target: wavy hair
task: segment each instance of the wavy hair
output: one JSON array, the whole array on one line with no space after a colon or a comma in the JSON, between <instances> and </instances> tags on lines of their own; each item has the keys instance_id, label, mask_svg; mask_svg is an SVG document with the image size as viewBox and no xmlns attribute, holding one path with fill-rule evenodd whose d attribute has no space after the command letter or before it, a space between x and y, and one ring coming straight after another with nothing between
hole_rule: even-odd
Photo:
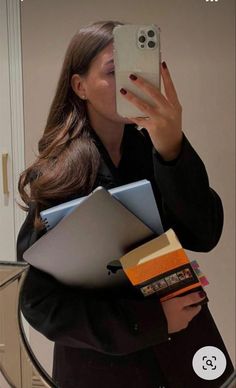
<instances>
[{"instance_id":1,"label":"wavy hair","mask_svg":"<svg viewBox=\"0 0 236 388\"><path fill-rule=\"evenodd\" d=\"M28 212L30 203L34 203L36 211L35 216L35 228L43 228L39 215L40 211L73 195L86 195L91 191L95 182L100 162L100 155L91 137L89 124L86 109L86 102L78 97L74 92L71 85L72 74L87 75L91 62L97 54L103 50L113 39L112 33L115 26L123 23L111 21L93 23L81 29L72 39L66 52L54 99L51 105L44 133L38 144L38 155L34 163L23 172L20 176L18 187L21 197L26 206L20 206Z\"/></svg>"}]
</instances>

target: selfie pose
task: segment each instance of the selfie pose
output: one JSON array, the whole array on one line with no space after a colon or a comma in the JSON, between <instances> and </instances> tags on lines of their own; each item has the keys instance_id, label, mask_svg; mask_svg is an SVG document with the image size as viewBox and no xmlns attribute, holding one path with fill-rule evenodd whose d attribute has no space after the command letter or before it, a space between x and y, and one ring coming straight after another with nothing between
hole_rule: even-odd
<instances>
[{"instance_id":1,"label":"selfie pose","mask_svg":"<svg viewBox=\"0 0 236 388\"><path fill-rule=\"evenodd\" d=\"M181 121L182 109L167 65L163 62L160 70L164 88L162 92L134 70L127 78L127 88L116 89L113 49L113 28L121 23L109 21L94 23L80 30L72 39L66 53L55 96L51 106L45 130L38 147L39 154L34 163L20 175L19 191L29 213L19 233L17 246L18 260L22 260L24 251L45 233L39 214L42 210L90 193L99 185L108 189L146 178L151 182L165 231L172 227L184 248L205 253L215 247L221 235L223 223L223 211L220 198L210 186L204 165L184 134ZM155 294L146 298L127 281L125 285L91 290L80 287L70 287L62 284L50 275L30 266L21 295L21 306L23 314L33 327L55 343L54 353L53 378L59 388L107 388L210 387L217 387L229 374L232 368L229 357L206 304L204 292L193 292L187 295L173 298L162 303ZM221 380L206 382L193 373L191 364L195 351L206 345L218 346L224 353L227 359L227 368ZM116 92L127 106L136 108L142 113L137 117L124 117L116 112ZM132 92L134 85L150 102Z\"/></svg>"}]
</instances>

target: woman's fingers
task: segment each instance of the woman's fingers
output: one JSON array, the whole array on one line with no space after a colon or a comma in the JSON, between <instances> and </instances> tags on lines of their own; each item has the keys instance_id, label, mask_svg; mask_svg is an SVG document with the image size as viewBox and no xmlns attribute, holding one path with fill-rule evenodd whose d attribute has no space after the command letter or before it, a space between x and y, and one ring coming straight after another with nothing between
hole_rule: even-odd
<instances>
[{"instance_id":1,"label":"woman's fingers","mask_svg":"<svg viewBox=\"0 0 236 388\"><path fill-rule=\"evenodd\" d=\"M161 73L163 81L166 97L167 99L173 106L180 107L180 105L176 91L168 69L165 62L163 62L161 66Z\"/></svg>"},{"instance_id":2,"label":"woman's fingers","mask_svg":"<svg viewBox=\"0 0 236 388\"><path fill-rule=\"evenodd\" d=\"M132 82L136 83L137 87L145 93L147 97L151 97L151 103L147 102L130 91L122 89L120 91L124 96L124 98L138 108L149 120L144 119L146 118L135 117L131 119L134 123L147 129L154 147L165 161L173 160L178 156L181 150L183 137L182 128L182 109L177 97L175 89L169 73L168 69L162 68L162 74L167 98L155 87L141 77L137 77L134 75L130 77Z\"/></svg>"},{"instance_id":3,"label":"woman's fingers","mask_svg":"<svg viewBox=\"0 0 236 388\"><path fill-rule=\"evenodd\" d=\"M182 306L186 308L191 307L191 308L194 307L194 308L197 306L191 306L193 305L200 302L206 298L206 294L203 292L192 292L184 296L180 297L182 305Z\"/></svg>"},{"instance_id":4,"label":"woman's fingers","mask_svg":"<svg viewBox=\"0 0 236 388\"><path fill-rule=\"evenodd\" d=\"M130 80L136 85L147 95L153 99L154 104L156 104L158 106L162 105L167 107L168 103L164 95L160 92L158 88L154 86L150 83L140 76L136 76L135 74L131 74L130 76Z\"/></svg>"},{"instance_id":5,"label":"woman's fingers","mask_svg":"<svg viewBox=\"0 0 236 388\"><path fill-rule=\"evenodd\" d=\"M199 305L197 306L193 306L186 309L184 309L184 312L186 316L187 321L189 322L201 311L202 307L203 306Z\"/></svg>"},{"instance_id":6,"label":"woman's fingers","mask_svg":"<svg viewBox=\"0 0 236 388\"><path fill-rule=\"evenodd\" d=\"M135 74L131 74L130 77L131 82L133 83L148 96L153 100L152 106L136 96L135 94L127 90L121 89L121 92L127 100L128 100L141 110L144 113L148 113L149 108L157 107L163 113L168 111L171 105L177 108L181 108L181 107L173 82L171 78L170 73L164 62L161 66L161 73L164 85L166 97L162 94L158 88L154 86L150 83L140 76L136 76Z\"/></svg>"},{"instance_id":7,"label":"woman's fingers","mask_svg":"<svg viewBox=\"0 0 236 388\"><path fill-rule=\"evenodd\" d=\"M177 332L186 328L191 320L200 312L202 307L198 306L186 307L187 306L194 301L199 300L195 294L192 298L191 294L184 296L180 297L176 297L163 302L162 303L163 310L168 322L168 332L171 333Z\"/></svg>"},{"instance_id":8,"label":"woman's fingers","mask_svg":"<svg viewBox=\"0 0 236 388\"><path fill-rule=\"evenodd\" d=\"M148 117L154 114L154 107L153 107L143 100L138 97L130 91L124 90L126 89L121 89L120 91L126 99L136 106L136 107Z\"/></svg>"}]
</instances>

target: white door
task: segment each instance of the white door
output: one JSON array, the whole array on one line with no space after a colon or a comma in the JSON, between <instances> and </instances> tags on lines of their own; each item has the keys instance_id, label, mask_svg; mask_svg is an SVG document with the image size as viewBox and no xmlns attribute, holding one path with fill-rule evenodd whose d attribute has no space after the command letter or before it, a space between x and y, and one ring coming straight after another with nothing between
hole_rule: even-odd
<instances>
[{"instance_id":1,"label":"white door","mask_svg":"<svg viewBox=\"0 0 236 388\"><path fill-rule=\"evenodd\" d=\"M17 184L20 172L24 167L24 148L22 87L21 56L20 33L20 18L19 1L15 0L0 0L0 103L0 260L12 261L16 260L16 253L15 244L19 228L24 219L24 215L17 204Z\"/></svg>"}]
</instances>

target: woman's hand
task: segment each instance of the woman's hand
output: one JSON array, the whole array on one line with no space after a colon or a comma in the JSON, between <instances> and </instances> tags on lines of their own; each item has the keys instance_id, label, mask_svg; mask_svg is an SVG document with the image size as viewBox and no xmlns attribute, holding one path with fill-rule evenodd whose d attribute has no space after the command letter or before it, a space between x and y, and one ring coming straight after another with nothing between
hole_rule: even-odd
<instances>
[{"instance_id":1,"label":"woman's hand","mask_svg":"<svg viewBox=\"0 0 236 388\"><path fill-rule=\"evenodd\" d=\"M175 159L178 155L180 153L183 135L182 130L182 108L180 104L168 69L164 61L161 67L161 71L166 97L156 88L140 76L138 77L132 74L130 76L131 81L137 85L144 92L153 99L153 105L150 105L143 100L139 98L131 92L121 89L121 92L127 100L134 104L138 108L148 117L146 118L142 118L138 117L134 118L128 118L134 123L147 129L155 149L157 150L164 160L169 161Z\"/></svg>"},{"instance_id":2,"label":"woman's hand","mask_svg":"<svg viewBox=\"0 0 236 388\"><path fill-rule=\"evenodd\" d=\"M204 300L206 296L202 293L197 292L193 292L185 296L173 298L166 301L162 302L162 306L168 323L168 333L173 333L177 332L186 328L191 320L199 313L201 309L201 305L193 306L196 304ZM203 294L203 297L199 296Z\"/></svg>"}]
</instances>

